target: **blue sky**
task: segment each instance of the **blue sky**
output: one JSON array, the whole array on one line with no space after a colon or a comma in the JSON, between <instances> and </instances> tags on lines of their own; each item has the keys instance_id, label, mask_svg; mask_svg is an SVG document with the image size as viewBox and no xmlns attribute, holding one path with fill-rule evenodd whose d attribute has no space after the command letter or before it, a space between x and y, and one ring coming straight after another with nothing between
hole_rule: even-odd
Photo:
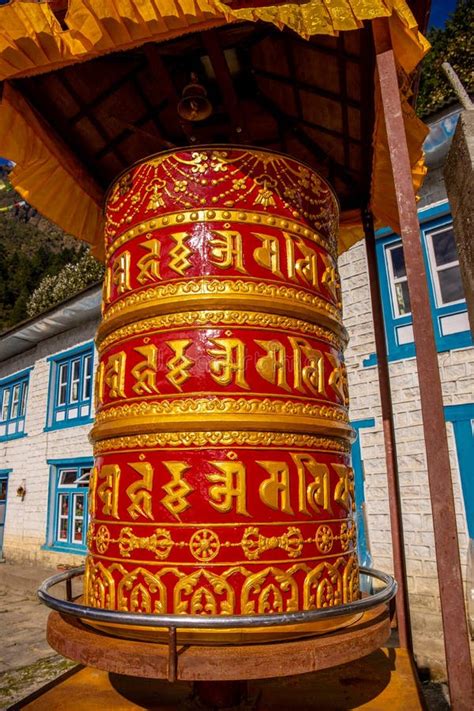
<instances>
[{"instance_id":1,"label":"blue sky","mask_svg":"<svg viewBox=\"0 0 474 711\"><path fill-rule=\"evenodd\" d=\"M457 4L457 0L432 0L429 26L443 27L448 15L453 12Z\"/></svg>"}]
</instances>

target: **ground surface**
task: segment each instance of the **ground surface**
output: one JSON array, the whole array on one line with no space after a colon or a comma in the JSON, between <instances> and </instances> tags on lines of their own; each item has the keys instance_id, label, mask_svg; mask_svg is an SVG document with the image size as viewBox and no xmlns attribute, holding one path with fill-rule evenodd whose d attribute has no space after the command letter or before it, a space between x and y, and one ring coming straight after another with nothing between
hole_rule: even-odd
<instances>
[{"instance_id":1,"label":"ground surface","mask_svg":"<svg viewBox=\"0 0 474 711\"><path fill-rule=\"evenodd\" d=\"M29 594L12 594L12 590L0 586L0 626L2 643L0 649L0 709L5 709L69 668L73 665L52 651L45 639L46 621L49 611Z\"/></svg>"},{"instance_id":2,"label":"ground surface","mask_svg":"<svg viewBox=\"0 0 474 711\"><path fill-rule=\"evenodd\" d=\"M35 593L40 581L55 571L36 570L23 568L19 570L13 566L0 565L0 635L2 643L0 650L0 711L4 711L23 698L75 665L52 652L45 639L46 623L49 610L38 602ZM428 711L447 711L449 707L445 700L443 687L439 684L425 683L423 687Z\"/></svg>"}]
</instances>

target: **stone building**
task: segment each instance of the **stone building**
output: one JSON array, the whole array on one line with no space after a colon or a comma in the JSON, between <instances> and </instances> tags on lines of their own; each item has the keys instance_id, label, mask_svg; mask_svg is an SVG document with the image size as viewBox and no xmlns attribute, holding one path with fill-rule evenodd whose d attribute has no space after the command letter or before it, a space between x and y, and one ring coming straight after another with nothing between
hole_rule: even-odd
<instances>
[{"instance_id":1,"label":"stone building","mask_svg":"<svg viewBox=\"0 0 474 711\"><path fill-rule=\"evenodd\" d=\"M78 563L83 560L87 525L87 484L92 462L92 449L87 436L93 416L92 375L97 358L92 341L100 318L100 288L93 287L45 314L20 325L0 337L0 492L0 551L8 562L29 561L51 565ZM390 368L405 536L410 605L416 655L419 663L442 672L444 658L436 561L410 308L399 236L383 229L376 240ZM420 235L425 253L451 453L461 555L466 585L472 587L474 573L468 574L469 540L474 538L474 485L472 471L474 452L472 425L474 418L474 353L452 230L452 220L442 177L442 167L459 111L451 109L432 123L426 148L430 170L419 205ZM351 421L358 435L352 452L356 479L360 561L386 571L392 570L391 540L380 402L365 244L360 242L340 258L345 320L351 339L346 355L351 399Z\"/></svg>"}]
</instances>

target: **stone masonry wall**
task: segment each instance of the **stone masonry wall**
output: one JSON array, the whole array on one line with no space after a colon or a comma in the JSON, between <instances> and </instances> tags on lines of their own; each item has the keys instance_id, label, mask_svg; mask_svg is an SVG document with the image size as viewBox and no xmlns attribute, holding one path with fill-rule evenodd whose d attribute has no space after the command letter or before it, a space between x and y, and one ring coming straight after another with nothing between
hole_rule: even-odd
<instances>
[{"instance_id":1,"label":"stone masonry wall","mask_svg":"<svg viewBox=\"0 0 474 711\"><path fill-rule=\"evenodd\" d=\"M41 548L45 543L48 507L49 467L47 460L54 459L92 456L92 448L88 440L90 425L66 428L45 432L50 364L46 358L94 339L97 323L91 322L41 342L33 349L0 363L0 379L31 366L25 425L26 437L0 442L0 469L10 469L3 554L7 562L29 561L45 565L70 564L79 564L83 562L83 557L60 552L46 551ZM24 482L26 493L23 502L16 494L17 488Z\"/></svg>"},{"instance_id":2,"label":"stone masonry wall","mask_svg":"<svg viewBox=\"0 0 474 711\"><path fill-rule=\"evenodd\" d=\"M410 607L412 619L415 652L419 664L428 666L434 674L444 675L444 651L432 519L425 456L416 362L414 358L390 363L390 370L404 527ZM365 474L365 489L370 547L374 567L393 573L389 510L379 390L376 366L363 368L362 361L375 351L365 245L361 241L341 257L339 262L342 280L344 321L350 335L350 342L346 354L349 382L351 420L375 418L375 428L360 431ZM445 405L471 403L474 398L474 347L438 354ZM460 549L464 580L466 573L468 539L463 502L453 434L448 425Z\"/></svg>"}]
</instances>

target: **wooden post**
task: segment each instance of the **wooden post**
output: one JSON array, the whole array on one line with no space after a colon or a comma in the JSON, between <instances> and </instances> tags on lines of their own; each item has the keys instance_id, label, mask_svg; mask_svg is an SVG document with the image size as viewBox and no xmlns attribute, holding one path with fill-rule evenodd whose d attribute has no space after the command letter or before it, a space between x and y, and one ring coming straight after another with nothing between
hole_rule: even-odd
<instances>
[{"instance_id":1,"label":"wooden post","mask_svg":"<svg viewBox=\"0 0 474 711\"><path fill-rule=\"evenodd\" d=\"M400 647L412 650L412 642L408 598L402 515L401 506L392 402L381 296L378 271L376 261L375 238L372 214L367 211L363 216L368 268L377 359L377 368L380 394L389 502L394 572L398 587L395 603Z\"/></svg>"},{"instance_id":2,"label":"wooden post","mask_svg":"<svg viewBox=\"0 0 474 711\"><path fill-rule=\"evenodd\" d=\"M472 673L468 632L460 560L446 427L444 417L442 393L427 282L422 251L419 226L397 77L397 73L387 20L377 20L373 23L379 86L381 94L397 202L412 314L428 474L432 511L447 669L452 711L472 711Z\"/></svg>"}]
</instances>

